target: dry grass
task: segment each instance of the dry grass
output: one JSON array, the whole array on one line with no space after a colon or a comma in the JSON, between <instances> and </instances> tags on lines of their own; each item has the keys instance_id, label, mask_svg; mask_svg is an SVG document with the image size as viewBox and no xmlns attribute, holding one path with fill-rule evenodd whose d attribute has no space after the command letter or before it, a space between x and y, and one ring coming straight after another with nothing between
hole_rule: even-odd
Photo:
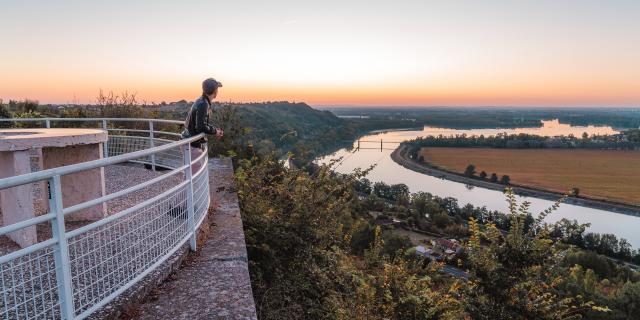
<instances>
[{"instance_id":1,"label":"dry grass","mask_svg":"<svg viewBox=\"0 0 640 320\"><path fill-rule=\"evenodd\" d=\"M451 171L462 173L470 163L475 165L477 174L484 170L489 176L495 172L500 177L505 174L509 175L513 184L541 188L558 192L567 193L574 187L578 187L582 196L628 203L640 206L640 151L589 150L553 149L502 149L480 148L433 148L429 147L421 149L420 153L426 161Z\"/></svg>"}]
</instances>

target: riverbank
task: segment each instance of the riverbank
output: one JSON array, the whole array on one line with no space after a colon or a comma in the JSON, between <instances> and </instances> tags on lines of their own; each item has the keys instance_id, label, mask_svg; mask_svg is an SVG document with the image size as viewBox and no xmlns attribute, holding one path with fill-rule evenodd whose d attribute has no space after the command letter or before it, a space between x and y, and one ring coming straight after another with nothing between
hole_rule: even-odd
<instances>
[{"instance_id":1,"label":"riverbank","mask_svg":"<svg viewBox=\"0 0 640 320\"><path fill-rule=\"evenodd\" d=\"M503 191L506 185L504 185L467 177L460 174L432 167L409 158L407 147L402 145L392 152L391 157L394 162L410 170L439 178L461 183L468 185L494 190ZM640 216L640 207L603 200L598 200L581 197L568 197L564 203L614 212L634 216ZM523 196L532 197L553 201L561 198L564 194L554 192L515 185L510 185L516 194Z\"/></svg>"}]
</instances>

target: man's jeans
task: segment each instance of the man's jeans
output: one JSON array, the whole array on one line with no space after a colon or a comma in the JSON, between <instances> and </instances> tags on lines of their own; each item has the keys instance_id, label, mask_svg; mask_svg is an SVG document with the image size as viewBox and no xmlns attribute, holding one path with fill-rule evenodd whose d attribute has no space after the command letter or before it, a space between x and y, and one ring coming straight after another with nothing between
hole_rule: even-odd
<instances>
[{"instance_id":1,"label":"man's jeans","mask_svg":"<svg viewBox=\"0 0 640 320\"><path fill-rule=\"evenodd\" d=\"M200 148L191 146L191 160L192 162L201 155L204 151ZM194 175L198 172L202 165L205 159L204 158L199 161L193 164L192 167L192 175Z\"/></svg>"},{"instance_id":2,"label":"man's jeans","mask_svg":"<svg viewBox=\"0 0 640 320\"><path fill-rule=\"evenodd\" d=\"M173 218L187 219L188 212L185 199L178 204L174 203L171 208L166 213ZM191 146L191 160L192 162L204 152L204 150L198 147ZM202 166L204 160L204 158L194 163L191 168L192 175L196 174Z\"/></svg>"}]
</instances>

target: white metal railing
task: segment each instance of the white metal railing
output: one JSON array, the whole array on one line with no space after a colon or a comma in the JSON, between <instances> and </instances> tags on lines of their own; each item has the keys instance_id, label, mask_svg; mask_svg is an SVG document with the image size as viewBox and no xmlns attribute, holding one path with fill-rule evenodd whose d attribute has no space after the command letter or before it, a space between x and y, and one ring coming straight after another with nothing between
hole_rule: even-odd
<instances>
[{"instance_id":1,"label":"white metal railing","mask_svg":"<svg viewBox=\"0 0 640 320\"><path fill-rule=\"evenodd\" d=\"M0 228L0 236L14 231L44 223L50 223L52 236L33 245L0 256L0 314L3 319L81 319L88 316L118 296L160 265L188 241L192 250L196 250L196 235L209 207L209 189L207 149L195 159L191 159L191 142L201 139L203 135L177 141L171 140L181 136L174 132L154 131L154 124L183 124L169 120L104 118L94 119L43 118L39 119L0 119L0 122L43 122L48 129L57 121L80 121L96 123L109 132L104 158L82 163L39 171L0 180L0 190L41 181L48 181L50 186L49 211L45 214ZM123 190L65 208L62 204L61 177L68 174L117 164L124 162L138 162L150 165L153 170L160 166L171 170L166 173ZM70 231L65 229L65 215L121 197L152 186L171 177L181 178L174 186L133 206L102 219ZM108 123L129 122L147 123L149 130L109 127Z\"/></svg>"}]
</instances>

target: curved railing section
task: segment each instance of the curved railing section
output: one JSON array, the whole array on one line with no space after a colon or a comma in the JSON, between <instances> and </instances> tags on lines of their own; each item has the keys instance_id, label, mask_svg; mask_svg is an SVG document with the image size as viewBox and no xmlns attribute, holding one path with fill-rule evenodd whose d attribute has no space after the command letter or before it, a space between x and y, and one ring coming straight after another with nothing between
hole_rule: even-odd
<instances>
[{"instance_id":1,"label":"curved railing section","mask_svg":"<svg viewBox=\"0 0 640 320\"><path fill-rule=\"evenodd\" d=\"M56 127L57 123L81 123L84 128L96 124L109 132L102 159L0 179L0 190L47 180L50 188L49 210L45 214L13 224L0 227L0 235L35 226L51 228L52 237L32 245L0 256L0 281L2 285L0 297L0 316L5 319L83 319L114 299L159 266L188 241L192 250L196 250L197 230L204 220L209 207L209 183L207 165L207 149L195 159L191 159L191 142L201 139L203 135L180 140L180 135L174 131L153 130L160 126L174 126L180 128L182 122L166 120L105 118L95 119L44 118L40 119L0 119L0 121L35 127ZM160 167L165 169L164 174L126 189L68 207L62 206L61 176L124 162L140 162L155 170ZM107 217L70 231L65 230L65 215L132 194L139 190L154 186L168 178L180 180L168 189L137 204Z\"/></svg>"}]
</instances>

